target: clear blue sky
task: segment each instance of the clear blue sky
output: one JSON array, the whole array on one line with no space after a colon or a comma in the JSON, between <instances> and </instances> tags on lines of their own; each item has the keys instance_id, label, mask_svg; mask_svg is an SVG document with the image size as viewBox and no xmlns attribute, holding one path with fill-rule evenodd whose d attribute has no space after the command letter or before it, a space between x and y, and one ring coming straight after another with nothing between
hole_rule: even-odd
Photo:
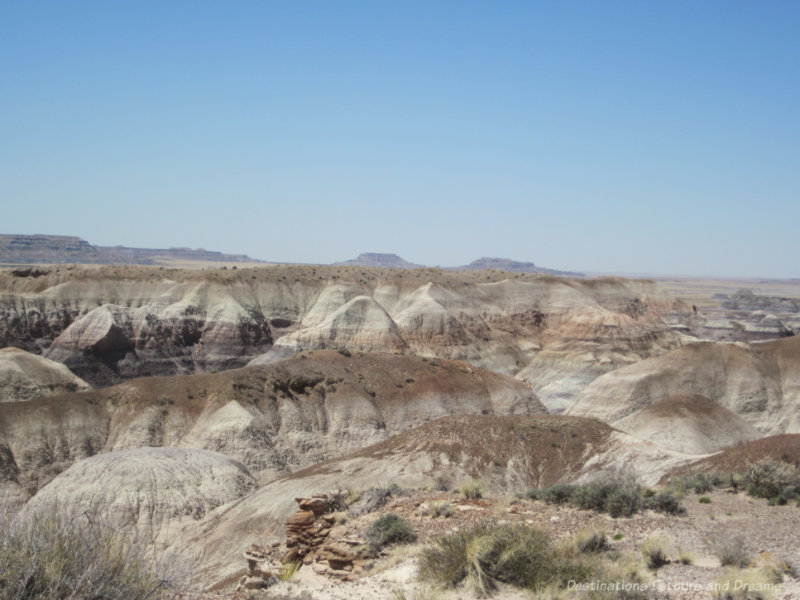
<instances>
[{"instance_id":1,"label":"clear blue sky","mask_svg":"<svg viewBox=\"0 0 800 600\"><path fill-rule=\"evenodd\" d=\"M800 277L800 1L634 1L474 2L414 1L56 2L3 0L0 9L0 233L74 234L100 245L201 247L279 261L333 262L367 251L395 252L416 263L461 265L483 255L529 260L548 267L590 271Z\"/></svg>"}]
</instances>

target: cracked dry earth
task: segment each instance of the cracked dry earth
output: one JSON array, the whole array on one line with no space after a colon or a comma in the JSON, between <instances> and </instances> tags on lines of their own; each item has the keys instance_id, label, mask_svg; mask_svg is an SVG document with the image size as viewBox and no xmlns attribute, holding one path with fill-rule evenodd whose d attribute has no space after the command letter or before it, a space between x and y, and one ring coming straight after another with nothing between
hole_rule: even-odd
<instances>
[{"instance_id":1,"label":"cracked dry earth","mask_svg":"<svg viewBox=\"0 0 800 600\"><path fill-rule=\"evenodd\" d=\"M652 598L683 600L712 599L711 587L727 572L712 550L712 539L722 535L741 535L755 565L773 564L781 560L797 568L800 564L800 506L768 506L766 500L749 498L746 494L717 490L706 495L711 503L700 503L698 494L688 494L682 501L687 513L682 516L671 516L649 511L627 518L612 518L607 515L525 499L517 500L508 495L467 501L455 492L415 491L406 496L394 497L382 509L348 520L343 526L342 535L362 537L368 526L382 514L393 512L407 519L420 537L416 544L390 547L377 559L364 564L363 572L353 581L338 581L315 573L307 566L300 569L290 581L277 584L268 589L213 596L214 600L296 600L361 600L433 597L420 594L431 588L417 579L417 557L421 549L441 536L475 522L490 520L541 526L552 532L554 540L564 540L586 530L602 530L607 534L612 550L641 560L641 546L649 537L660 536L666 543L670 563L656 571L648 570L642 561L640 571ZM800 599L800 579L787 575L767 596L775 600ZM435 500L446 500L454 507L454 515L450 518L421 516L420 505ZM457 599L470 600L479 597L466 587L439 591L434 596L442 600ZM530 593L504 585L494 595L495 599L531 599ZM571 598L591 598L589 591L575 591ZM682 564L677 557L689 554L693 564Z\"/></svg>"}]
</instances>

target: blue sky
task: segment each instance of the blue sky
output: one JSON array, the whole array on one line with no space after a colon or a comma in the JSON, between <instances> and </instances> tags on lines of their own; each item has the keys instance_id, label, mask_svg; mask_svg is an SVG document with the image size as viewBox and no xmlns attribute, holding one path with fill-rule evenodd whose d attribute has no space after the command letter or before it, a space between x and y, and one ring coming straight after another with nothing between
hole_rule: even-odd
<instances>
[{"instance_id":1,"label":"blue sky","mask_svg":"<svg viewBox=\"0 0 800 600\"><path fill-rule=\"evenodd\" d=\"M800 201L800 2L710 1L404 2L57 2L4 0L0 7L0 232L78 235L97 245L202 247L278 261L331 263L367 251L394 252L415 263L462 265L480 256L510 257L554 268L604 272L800 277L797 229Z\"/></svg>"}]
</instances>

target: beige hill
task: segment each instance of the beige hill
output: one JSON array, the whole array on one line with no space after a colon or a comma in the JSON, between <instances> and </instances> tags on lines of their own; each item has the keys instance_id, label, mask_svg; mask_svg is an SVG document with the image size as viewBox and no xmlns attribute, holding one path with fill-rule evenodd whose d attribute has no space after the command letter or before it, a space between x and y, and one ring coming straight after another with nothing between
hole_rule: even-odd
<instances>
[{"instance_id":1,"label":"beige hill","mask_svg":"<svg viewBox=\"0 0 800 600\"><path fill-rule=\"evenodd\" d=\"M136 379L114 387L0 405L0 450L10 455L7 478L33 492L76 461L98 453L153 446L200 448L219 452L244 463L260 483L386 439L390 436L448 414L532 414L546 411L524 383L462 363L403 355L372 354L347 356L334 350L306 353L269 365L248 367L216 374Z\"/></svg>"},{"instance_id":2,"label":"beige hill","mask_svg":"<svg viewBox=\"0 0 800 600\"><path fill-rule=\"evenodd\" d=\"M754 344L710 342L690 344L657 357L645 360L599 377L586 388L578 401L569 411L570 415L595 417L616 426L624 419L651 405L671 397L683 395L703 395L739 416L763 435L800 432L800 337L789 338Z\"/></svg>"},{"instance_id":3,"label":"beige hill","mask_svg":"<svg viewBox=\"0 0 800 600\"><path fill-rule=\"evenodd\" d=\"M173 448L138 448L96 455L77 462L56 477L27 502L24 510L36 513L57 510L68 516L94 510L120 528L133 527L148 539L166 538L186 524L200 519L215 508L244 496L255 488L255 480L241 463L220 454L205 450Z\"/></svg>"},{"instance_id":4,"label":"beige hill","mask_svg":"<svg viewBox=\"0 0 800 600\"><path fill-rule=\"evenodd\" d=\"M687 454L710 454L732 445L757 439L762 436L755 428L738 415L707 397L698 395L688 395L671 397L657 402L613 423L614 427L642 439L647 440L668 449Z\"/></svg>"},{"instance_id":5,"label":"beige hill","mask_svg":"<svg viewBox=\"0 0 800 600\"><path fill-rule=\"evenodd\" d=\"M17 402L64 392L91 389L87 383L73 374L62 364L17 348L10 347L0 349L0 402Z\"/></svg>"},{"instance_id":6,"label":"beige hill","mask_svg":"<svg viewBox=\"0 0 800 600\"><path fill-rule=\"evenodd\" d=\"M196 557L204 551L198 578L209 586L233 580L242 565L241 552L253 543L267 544L284 538L283 524L296 509L295 498L330 491L397 485L411 487L444 482L456 484L476 477L494 491L523 491L530 487L550 485L560 481L573 481L604 470L627 469L639 475L644 482L654 483L669 469L687 462L690 457L667 451L623 433L597 421L563 416L490 416L473 415L445 417L344 457L324 462L270 483L232 504L222 507L185 530L174 548Z\"/></svg>"},{"instance_id":7,"label":"beige hill","mask_svg":"<svg viewBox=\"0 0 800 600\"><path fill-rule=\"evenodd\" d=\"M652 282L613 278L575 279L497 271L452 272L433 269L404 270L357 267L267 266L243 269L180 270L151 267L58 267L41 268L27 274L0 270L0 343L39 352L63 363L91 384L104 385L137 376L200 372L241 366L268 352L267 360L303 350L324 348L411 353L465 361L501 373L518 376L530 383L548 406L566 408L585 385L598 375L679 346L686 338L678 330L688 311L683 303L662 294Z\"/></svg>"}]
</instances>

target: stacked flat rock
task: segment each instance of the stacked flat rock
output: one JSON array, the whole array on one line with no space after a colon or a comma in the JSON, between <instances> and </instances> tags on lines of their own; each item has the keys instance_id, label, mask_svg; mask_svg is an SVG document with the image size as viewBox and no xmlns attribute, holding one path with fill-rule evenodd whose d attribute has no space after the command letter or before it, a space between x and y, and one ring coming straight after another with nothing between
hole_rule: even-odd
<instances>
[{"instance_id":1,"label":"stacked flat rock","mask_svg":"<svg viewBox=\"0 0 800 600\"><path fill-rule=\"evenodd\" d=\"M309 498L295 498L300 509L287 520L285 528L287 552L282 559L283 564L302 562L305 565L311 565L314 572L344 579L352 579L358 570L354 563L358 557L351 552L352 542L347 540L329 541L329 536L335 520L330 513L331 501L327 495L316 495Z\"/></svg>"},{"instance_id":2,"label":"stacked flat rock","mask_svg":"<svg viewBox=\"0 0 800 600\"><path fill-rule=\"evenodd\" d=\"M248 573L241 578L235 591L240 591L248 589L261 589L266 588L278 581L276 575L277 569L269 561L269 553L262 547L254 544L242 554L248 564Z\"/></svg>"},{"instance_id":3,"label":"stacked flat rock","mask_svg":"<svg viewBox=\"0 0 800 600\"><path fill-rule=\"evenodd\" d=\"M327 495L316 495L309 498L295 498L299 506L299 510L287 520L285 527L286 537L286 545L289 550L281 561L285 564L300 561L306 562L306 558L314 553L325 541L334 522L333 516L327 513L330 508L330 501Z\"/></svg>"}]
</instances>

